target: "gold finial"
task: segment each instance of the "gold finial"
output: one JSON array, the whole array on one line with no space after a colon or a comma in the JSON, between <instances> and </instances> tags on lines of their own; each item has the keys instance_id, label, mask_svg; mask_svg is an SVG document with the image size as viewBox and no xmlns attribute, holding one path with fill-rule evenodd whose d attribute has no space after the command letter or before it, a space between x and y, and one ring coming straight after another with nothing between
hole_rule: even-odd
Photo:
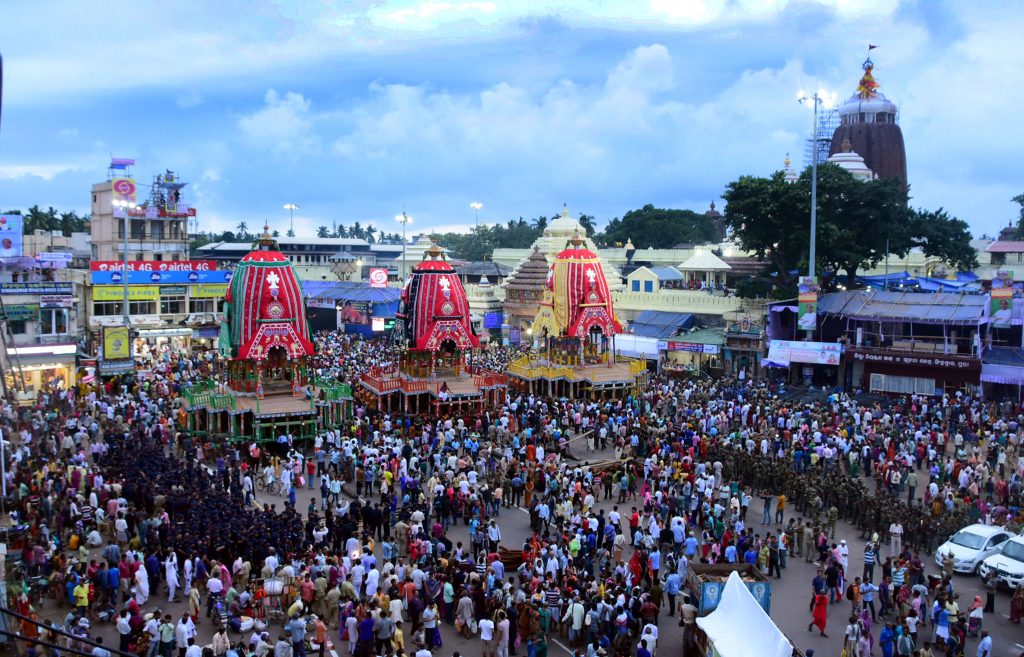
<instances>
[{"instance_id":1,"label":"gold finial","mask_svg":"<svg viewBox=\"0 0 1024 657\"><path fill-rule=\"evenodd\" d=\"M784 160L784 164L787 169L791 166L791 162L788 151Z\"/></svg>"},{"instance_id":2,"label":"gold finial","mask_svg":"<svg viewBox=\"0 0 1024 657\"><path fill-rule=\"evenodd\" d=\"M578 248L586 242L581 236L578 229L574 231L573 237L568 242L576 248Z\"/></svg>"},{"instance_id":3,"label":"gold finial","mask_svg":"<svg viewBox=\"0 0 1024 657\"><path fill-rule=\"evenodd\" d=\"M431 247L425 251L423 260L424 259L425 261L428 257L432 259L444 259L444 253L440 246L435 242L431 240Z\"/></svg>"}]
</instances>

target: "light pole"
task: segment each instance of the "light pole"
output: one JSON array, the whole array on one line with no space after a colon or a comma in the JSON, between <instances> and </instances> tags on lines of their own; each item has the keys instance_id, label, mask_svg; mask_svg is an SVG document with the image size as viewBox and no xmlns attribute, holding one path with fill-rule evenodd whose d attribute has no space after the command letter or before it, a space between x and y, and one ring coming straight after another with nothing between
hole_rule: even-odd
<instances>
[{"instance_id":1,"label":"light pole","mask_svg":"<svg viewBox=\"0 0 1024 657\"><path fill-rule=\"evenodd\" d=\"M412 217L408 216L404 209L401 214L395 216L395 220L401 223L403 226L402 241L403 239L402 264L402 276L403 280L407 276L406 259L406 250L407 246L406 231L407 225L412 222Z\"/></svg>"},{"instance_id":2,"label":"light pole","mask_svg":"<svg viewBox=\"0 0 1024 657\"><path fill-rule=\"evenodd\" d=\"M119 209L122 215L123 219L124 241L123 246L123 269L122 273L123 289L123 323L126 328L130 328L129 301L129 274L128 270L129 254L129 211L138 208L137 204L133 201L122 199L114 199L111 204L116 208Z\"/></svg>"},{"instance_id":3,"label":"light pole","mask_svg":"<svg viewBox=\"0 0 1024 657\"><path fill-rule=\"evenodd\" d=\"M289 237L294 237L294 211L299 209L298 205L292 203L288 203L283 206L284 209L289 210L290 220Z\"/></svg>"},{"instance_id":4,"label":"light pole","mask_svg":"<svg viewBox=\"0 0 1024 657\"><path fill-rule=\"evenodd\" d=\"M470 204L470 208L474 209L475 215L475 222L476 228L479 228L479 221L478 214L479 210L483 208L483 204L479 201L475 201Z\"/></svg>"},{"instance_id":5,"label":"light pole","mask_svg":"<svg viewBox=\"0 0 1024 657\"><path fill-rule=\"evenodd\" d=\"M836 94L819 91L810 96L801 90L798 94L797 99L801 104L812 103L813 109L812 138L812 173L811 196L810 233L809 262L809 276L813 278L816 274L816 218L818 143L818 106L822 104L827 110L834 103Z\"/></svg>"}]
</instances>

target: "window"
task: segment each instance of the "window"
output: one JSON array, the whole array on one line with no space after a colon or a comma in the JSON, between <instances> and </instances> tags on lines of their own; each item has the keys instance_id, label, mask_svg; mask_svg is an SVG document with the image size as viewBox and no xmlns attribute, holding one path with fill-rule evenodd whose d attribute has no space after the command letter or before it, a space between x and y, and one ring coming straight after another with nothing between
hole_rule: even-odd
<instances>
[{"instance_id":1,"label":"window","mask_svg":"<svg viewBox=\"0 0 1024 657\"><path fill-rule=\"evenodd\" d=\"M211 298L193 298L189 300L189 313L210 313L221 312L223 299Z\"/></svg>"},{"instance_id":2,"label":"window","mask_svg":"<svg viewBox=\"0 0 1024 657\"><path fill-rule=\"evenodd\" d=\"M161 296L160 303L160 314L179 314L184 313L185 303L185 297L183 296Z\"/></svg>"},{"instance_id":3,"label":"window","mask_svg":"<svg viewBox=\"0 0 1024 657\"><path fill-rule=\"evenodd\" d=\"M10 334L15 335L24 335L27 331L26 324L26 320L8 320L7 324Z\"/></svg>"},{"instance_id":4,"label":"window","mask_svg":"<svg viewBox=\"0 0 1024 657\"><path fill-rule=\"evenodd\" d=\"M158 262L163 260L163 254L161 253L155 253L154 256L154 261Z\"/></svg>"},{"instance_id":5,"label":"window","mask_svg":"<svg viewBox=\"0 0 1024 657\"><path fill-rule=\"evenodd\" d=\"M653 281L644 281L644 292L650 293L653 292L654 286Z\"/></svg>"},{"instance_id":6,"label":"window","mask_svg":"<svg viewBox=\"0 0 1024 657\"><path fill-rule=\"evenodd\" d=\"M93 306L93 314L97 316L118 316L122 315L122 302L95 302Z\"/></svg>"},{"instance_id":7,"label":"window","mask_svg":"<svg viewBox=\"0 0 1024 657\"><path fill-rule=\"evenodd\" d=\"M45 335L63 335L68 333L68 313L67 309L55 308L57 309L40 309L40 334Z\"/></svg>"},{"instance_id":8,"label":"window","mask_svg":"<svg viewBox=\"0 0 1024 657\"><path fill-rule=\"evenodd\" d=\"M164 239L164 225L158 221L153 221L151 227L151 239L162 240Z\"/></svg>"},{"instance_id":9,"label":"window","mask_svg":"<svg viewBox=\"0 0 1024 657\"><path fill-rule=\"evenodd\" d=\"M129 314L132 315L147 315L145 314L153 315L157 314L157 305L155 301L143 301L139 302L129 302Z\"/></svg>"},{"instance_id":10,"label":"window","mask_svg":"<svg viewBox=\"0 0 1024 657\"><path fill-rule=\"evenodd\" d=\"M640 281L636 280L632 281L632 286L631 288L633 292L639 292L640 290Z\"/></svg>"}]
</instances>

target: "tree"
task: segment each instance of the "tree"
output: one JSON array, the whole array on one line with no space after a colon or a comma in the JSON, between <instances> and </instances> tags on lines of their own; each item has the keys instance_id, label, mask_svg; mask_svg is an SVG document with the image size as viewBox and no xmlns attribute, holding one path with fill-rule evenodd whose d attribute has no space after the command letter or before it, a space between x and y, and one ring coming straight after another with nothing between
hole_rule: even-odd
<instances>
[{"instance_id":1,"label":"tree","mask_svg":"<svg viewBox=\"0 0 1024 657\"><path fill-rule=\"evenodd\" d=\"M944 211L911 210L907 205L907 195L899 181L892 179L861 181L837 165L825 164L818 167L818 203L815 265L825 289L837 283L835 274L844 273L847 286L856 286L857 271L875 266L889 253L903 257L913 248L920 248L927 256L939 258L956 267L971 268L974 264L967 223L948 216ZM809 252L810 172L809 167L796 182L788 183L780 171L768 178L746 176L728 185L724 197L727 203L724 219L742 248L770 261L775 278L784 289L791 287L798 272L807 271Z\"/></svg>"},{"instance_id":2,"label":"tree","mask_svg":"<svg viewBox=\"0 0 1024 657\"><path fill-rule=\"evenodd\" d=\"M365 239L365 231L361 225L357 220L349 230L349 236L356 239Z\"/></svg>"},{"instance_id":3,"label":"tree","mask_svg":"<svg viewBox=\"0 0 1024 657\"><path fill-rule=\"evenodd\" d=\"M238 232L237 234L239 239L244 239L248 234L248 227L246 221L240 221L236 227Z\"/></svg>"},{"instance_id":4,"label":"tree","mask_svg":"<svg viewBox=\"0 0 1024 657\"><path fill-rule=\"evenodd\" d=\"M275 229L271 234L272 237L276 238L280 237L280 235L279 231Z\"/></svg>"},{"instance_id":5,"label":"tree","mask_svg":"<svg viewBox=\"0 0 1024 657\"><path fill-rule=\"evenodd\" d=\"M539 216L531 222L532 227L536 230L542 233L547 227L550 220L546 217L542 215Z\"/></svg>"},{"instance_id":6,"label":"tree","mask_svg":"<svg viewBox=\"0 0 1024 657\"><path fill-rule=\"evenodd\" d=\"M290 238L294 238L295 236L295 232L293 228L289 228L286 232L286 236Z\"/></svg>"},{"instance_id":7,"label":"tree","mask_svg":"<svg viewBox=\"0 0 1024 657\"><path fill-rule=\"evenodd\" d=\"M1011 200L1019 205L1019 213L1017 227L1018 237L1024 236L1024 194L1019 194L1011 199Z\"/></svg>"},{"instance_id":8,"label":"tree","mask_svg":"<svg viewBox=\"0 0 1024 657\"><path fill-rule=\"evenodd\" d=\"M374 235L379 231L371 225L368 225L365 230L366 238L369 243L375 243L375 239Z\"/></svg>"},{"instance_id":9,"label":"tree","mask_svg":"<svg viewBox=\"0 0 1024 657\"><path fill-rule=\"evenodd\" d=\"M595 219L593 216L585 214L581 214L578 219L579 224L585 229L587 238L595 235L596 231L596 226Z\"/></svg>"},{"instance_id":10,"label":"tree","mask_svg":"<svg viewBox=\"0 0 1024 657\"><path fill-rule=\"evenodd\" d=\"M689 210L655 208L652 204L648 204L639 209L627 212L621 219L617 218L611 220L603 232L596 237L600 243L609 246L624 244L631 239L635 248L668 248L676 244L685 243L698 244L710 242L714 237L714 227L712 221L705 215Z\"/></svg>"},{"instance_id":11,"label":"tree","mask_svg":"<svg viewBox=\"0 0 1024 657\"><path fill-rule=\"evenodd\" d=\"M342 224L338 224L335 231L335 237L339 238L343 238L348 237L348 229Z\"/></svg>"},{"instance_id":12,"label":"tree","mask_svg":"<svg viewBox=\"0 0 1024 657\"><path fill-rule=\"evenodd\" d=\"M326 238L330 236L330 231L327 226L320 225L317 229L316 234L318 238Z\"/></svg>"}]
</instances>

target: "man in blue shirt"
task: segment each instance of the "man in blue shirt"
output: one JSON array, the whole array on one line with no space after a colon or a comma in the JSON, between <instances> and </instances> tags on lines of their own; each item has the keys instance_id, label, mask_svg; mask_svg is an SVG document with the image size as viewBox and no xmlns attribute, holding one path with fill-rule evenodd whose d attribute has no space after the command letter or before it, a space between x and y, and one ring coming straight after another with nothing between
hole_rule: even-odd
<instances>
[{"instance_id":1,"label":"man in blue shirt","mask_svg":"<svg viewBox=\"0 0 1024 657\"><path fill-rule=\"evenodd\" d=\"M669 605L669 616L673 616L675 609L675 599L679 592L681 584L681 576L676 572L669 572L665 579L664 586L664 591L667 597Z\"/></svg>"},{"instance_id":2,"label":"man in blue shirt","mask_svg":"<svg viewBox=\"0 0 1024 657\"><path fill-rule=\"evenodd\" d=\"M736 546L735 542L731 542L729 546L727 546L724 553L726 560L730 563L736 563L738 555Z\"/></svg>"}]
</instances>

